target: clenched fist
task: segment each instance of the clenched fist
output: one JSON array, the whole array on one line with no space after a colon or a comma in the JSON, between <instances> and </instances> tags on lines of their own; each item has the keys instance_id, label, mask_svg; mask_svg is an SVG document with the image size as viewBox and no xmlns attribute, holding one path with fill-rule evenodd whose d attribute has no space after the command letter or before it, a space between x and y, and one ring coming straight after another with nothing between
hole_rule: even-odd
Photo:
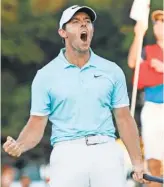
<instances>
[{"instance_id":1,"label":"clenched fist","mask_svg":"<svg viewBox=\"0 0 164 187\"><path fill-rule=\"evenodd\" d=\"M4 151L8 153L10 155L15 157L19 157L22 153L20 145L17 141L12 138L13 137L8 136L6 141L3 146Z\"/></svg>"}]
</instances>

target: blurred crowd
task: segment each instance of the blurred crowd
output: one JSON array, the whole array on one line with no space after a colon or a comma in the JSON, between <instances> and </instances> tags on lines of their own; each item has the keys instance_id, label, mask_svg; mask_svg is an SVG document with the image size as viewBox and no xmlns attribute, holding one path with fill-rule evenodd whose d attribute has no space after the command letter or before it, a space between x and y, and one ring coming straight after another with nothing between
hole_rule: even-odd
<instances>
[{"instance_id":1,"label":"blurred crowd","mask_svg":"<svg viewBox=\"0 0 164 187\"><path fill-rule=\"evenodd\" d=\"M49 170L49 165L42 165L38 167L33 163L35 165L29 165L26 167L22 169L19 169L10 165L2 165L1 185L3 187L46 187L48 186L49 178L48 174Z\"/></svg>"}]
</instances>

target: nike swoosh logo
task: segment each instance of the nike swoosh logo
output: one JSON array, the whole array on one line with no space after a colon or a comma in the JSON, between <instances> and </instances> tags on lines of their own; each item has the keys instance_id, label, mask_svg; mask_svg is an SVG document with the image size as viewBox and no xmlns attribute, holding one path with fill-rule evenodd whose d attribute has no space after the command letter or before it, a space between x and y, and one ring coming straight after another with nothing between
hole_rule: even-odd
<instances>
[{"instance_id":1,"label":"nike swoosh logo","mask_svg":"<svg viewBox=\"0 0 164 187\"><path fill-rule=\"evenodd\" d=\"M101 75L94 75L94 78L97 78L103 76Z\"/></svg>"}]
</instances>

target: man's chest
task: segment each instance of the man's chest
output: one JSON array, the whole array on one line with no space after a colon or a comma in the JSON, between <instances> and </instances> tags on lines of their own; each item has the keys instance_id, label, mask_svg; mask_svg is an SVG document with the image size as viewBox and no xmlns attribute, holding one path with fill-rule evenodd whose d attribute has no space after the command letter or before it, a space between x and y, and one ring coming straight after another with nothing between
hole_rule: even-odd
<instances>
[{"instance_id":1,"label":"man's chest","mask_svg":"<svg viewBox=\"0 0 164 187\"><path fill-rule=\"evenodd\" d=\"M111 96L114 88L114 79L113 75L109 75L109 74L103 71L95 69L86 69L85 71L81 71L76 69L68 69L61 74L59 74L52 76L49 91L50 89L50 96L55 99L59 99L58 98L63 100L68 99L74 100L79 99L91 98L98 99L106 98Z\"/></svg>"}]
</instances>

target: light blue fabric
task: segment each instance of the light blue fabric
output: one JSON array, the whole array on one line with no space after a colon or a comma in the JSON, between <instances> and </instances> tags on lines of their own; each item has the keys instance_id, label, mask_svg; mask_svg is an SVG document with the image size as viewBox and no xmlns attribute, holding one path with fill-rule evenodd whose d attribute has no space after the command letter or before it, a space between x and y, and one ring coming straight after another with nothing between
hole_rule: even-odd
<instances>
[{"instance_id":1,"label":"light blue fabric","mask_svg":"<svg viewBox=\"0 0 164 187\"><path fill-rule=\"evenodd\" d=\"M164 84L160 84L162 85L158 85L153 87L147 87L144 89L145 93L145 101L154 102L152 103L157 103L161 104L159 103L164 103Z\"/></svg>"},{"instance_id":2,"label":"light blue fabric","mask_svg":"<svg viewBox=\"0 0 164 187\"><path fill-rule=\"evenodd\" d=\"M115 129L113 123L111 109L123 107L129 105L129 101L124 73L116 64L100 57L95 54L90 49L91 56L87 64L81 68L69 63L64 56L64 49L61 50L58 56L48 64L38 71L32 84L32 90L31 115L44 116L49 114L49 119L52 123L52 128L51 145L57 142L79 138L87 135L94 134L109 135L107 136L115 137Z\"/></svg>"}]
</instances>

